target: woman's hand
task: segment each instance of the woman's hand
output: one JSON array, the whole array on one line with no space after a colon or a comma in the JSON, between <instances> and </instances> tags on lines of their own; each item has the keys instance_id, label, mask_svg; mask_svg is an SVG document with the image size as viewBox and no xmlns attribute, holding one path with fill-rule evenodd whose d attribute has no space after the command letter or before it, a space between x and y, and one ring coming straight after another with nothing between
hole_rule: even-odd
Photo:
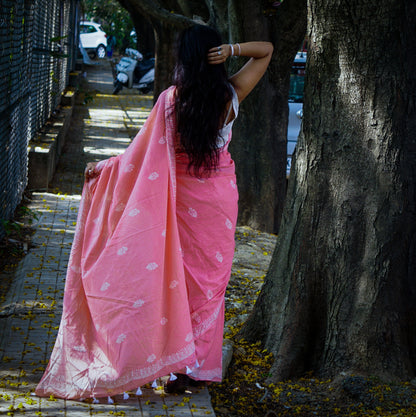
<instances>
[{"instance_id":1,"label":"woman's hand","mask_svg":"<svg viewBox=\"0 0 416 417\"><path fill-rule=\"evenodd\" d=\"M87 163L84 173L86 183L87 182L92 179L98 176L99 174L99 172L95 169L97 164L97 162L88 162L90 163Z\"/></svg>"},{"instance_id":2,"label":"woman's hand","mask_svg":"<svg viewBox=\"0 0 416 417\"><path fill-rule=\"evenodd\" d=\"M212 48L209 50L207 56L209 65L210 64L215 65L224 63L227 59L227 58L231 56L231 45L227 44L223 44L219 46Z\"/></svg>"}]
</instances>

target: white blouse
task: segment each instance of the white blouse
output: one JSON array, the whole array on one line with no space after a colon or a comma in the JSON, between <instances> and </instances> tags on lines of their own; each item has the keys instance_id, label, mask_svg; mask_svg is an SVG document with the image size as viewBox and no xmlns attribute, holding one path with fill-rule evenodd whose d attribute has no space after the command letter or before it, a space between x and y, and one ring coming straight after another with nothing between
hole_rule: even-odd
<instances>
[{"instance_id":1,"label":"white blouse","mask_svg":"<svg viewBox=\"0 0 416 417\"><path fill-rule=\"evenodd\" d=\"M232 128L234 122L238 114L239 106L239 102L237 94L234 89L232 85L230 84L231 89L233 94L232 101L225 119L226 121L230 115L232 108L234 112L234 118L228 123L224 123L224 126L219 130L217 140L217 148L221 148L227 144Z\"/></svg>"}]
</instances>

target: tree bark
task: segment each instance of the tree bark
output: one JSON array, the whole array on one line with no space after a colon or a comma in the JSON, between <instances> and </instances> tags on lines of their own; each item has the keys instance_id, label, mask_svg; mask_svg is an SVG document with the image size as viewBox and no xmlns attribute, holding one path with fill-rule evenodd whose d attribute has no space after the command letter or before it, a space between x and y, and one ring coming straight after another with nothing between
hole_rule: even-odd
<instances>
[{"instance_id":1,"label":"tree bark","mask_svg":"<svg viewBox=\"0 0 416 417\"><path fill-rule=\"evenodd\" d=\"M237 162L236 169L239 188L239 223L268 232L278 233L286 192L286 175L287 153L288 98L291 69L295 55L302 43L306 30L306 0L285 0L278 9L265 9L263 4L246 0L234 0L233 9L229 10L231 37L233 41L268 40L272 42L275 48L271 63L266 75L255 89L242 104L233 132L236 139L231 142L230 151Z\"/></svg>"},{"instance_id":2,"label":"tree bark","mask_svg":"<svg viewBox=\"0 0 416 417\"><path fill-rule=\"evenodd\" d=\"M139 13L135 12L132 16L136 32L137 38L137 49L145 56L147 55L154 56L156 48L155 45L155 39L154 30L149 20Z\"/></svg>"},{"instance_id":3,"label":"tree bark","mask_svg":"<svg viewBox=\"0 0 416 417\"><path fill-rule=\"evenodd\" d=\"M416 63L414 22L416 18L416 5L409 0L353 0L347 1L309 0L309 47L302 133L298 143L288 189L288 195L277 245L264 286L251 316L241 334L250 340L262 339L265 347L275 354L271 380L279 380L301 375L307 371L333 376L343 371L375 375L388 379L406 379L416 375L416 156L415 72Z\"/></svg>"}]
</instances>

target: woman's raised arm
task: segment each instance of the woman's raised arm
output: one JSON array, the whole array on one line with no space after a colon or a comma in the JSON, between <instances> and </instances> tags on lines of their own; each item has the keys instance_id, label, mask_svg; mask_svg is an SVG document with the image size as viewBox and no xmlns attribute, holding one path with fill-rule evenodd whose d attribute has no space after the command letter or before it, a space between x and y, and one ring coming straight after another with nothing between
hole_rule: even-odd
<instances>
[{"instance_id":1,"label":"woman's raised arm","mask_svg":"<svg viewBox=\"0 0 416 417\"><path fill-rule=\"evenodd\" d=\"M273 51L273 45L269 42L257 41L259 42L251 42L232 44L224 44L209 50L208 57L208 62L213 65L223 63L231 56L242 56L249 57L249 60L237 73L230 77L230 81L236 91L240 102L250 93L263 76L270 62Z\"/></svg>"}]
</instances>

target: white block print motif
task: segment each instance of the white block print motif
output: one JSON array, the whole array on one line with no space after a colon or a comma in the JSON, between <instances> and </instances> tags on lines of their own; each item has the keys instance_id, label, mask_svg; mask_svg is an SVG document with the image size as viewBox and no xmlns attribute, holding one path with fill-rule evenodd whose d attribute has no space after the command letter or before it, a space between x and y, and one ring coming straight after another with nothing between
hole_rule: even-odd
<instances>
[{"instance_id":1,"label":"white block print motif","mask_svg":"<svg viewBox=\"0 0 416 417\"><path fill-rule=\"evenodd\" d=\"M147 270L152 271L158 268L158 264L154 262L150 262L152 263L149 263L146 267Z\"/></svg>"},{"instance_id":2,"label":"white block print motif","mask_svg":"<svg viewBox=\"0 0 416 417\"><path fill-rule=\"evenodd\" d=\"M132 164L128 164L130 165L127 165L124 171L125 172L131 172L134 170L135 166Z\"/></svg>"},{"instance_id":3,"label":"white block print motif","mask_svg":"<svg viewBox=\"0 0 416 417\"><path fill-rule=\"evenodd\" d=\"M132 217L133 217L139 214L140 212L140 210L136 208L132 209L129 213L129 216Z\"/></svg>"},{"instance_id":4,"label":"white block print motif","mask_svg":"<svg viewBox=\"0 0 416 417\"><path fill-rule=\"evenodd\" d=\"M118 255L120 256L125 254L128 250L128 248L124 246L120 248L117 252Z\"/></svg>"},{"instance_id":5,"label":"white block print motif","mask_svg":"<svg viewBox=\"0 0 416 417\"><path fill-rule=\"evenodd\" d=\"M75 346L74 345L73 350L84 353L86 352L86 348L84 346L80 345L81 346Z\"/></svg>"},{"instance_id":6,"label":"white block print motif","mask_svg":"<svg viewBox=\"0 0 416 417\"><path fill-rule=\"evenodd\" d=\"M159 176L160 175L156 172L154 172L150 174L148 178L148 179L153 181L157 179Z\"/></svg>"},{"instance_id":7,"label":"white block print motif","mask_svg":"<svg viewBox=\"0 0 416 417\"><path fill-rule=\"evenodd\" d=\"M147 362L151 363L155 361L156 360L156 356L157 355L153 354L151 355L147 358Z\"/></svg>"},{"instance_id":8,"label":"white block print motif","mask_svg":"<svg viewBox=\"0 0 416 417\"><path fill-rule=\"evenodd\" d=\"M119 212L123 211L125 207L125 203L120 202L120 204L119 202L115 208L115 211L118 212Z\"/></svg>"},{"instance_id":9,"label":"white block print motif","mask_svg":"<svg viewBox=\"0 0 416 417\"><path fill-rule=\"evenodd\" d=\"M134 308L138 308L142 306L143 306L144 302L145 304L144 300L140 299L138 299L138 300L134 302L133 306Z\"/></svg>"},{"instance_id":10,"label":"white block print motif","mask_svg":"<svg viewBox=\"0 0 416 417\"><path fill-rule=\"evenodd\" d=\"M197 216L197 211L194 209L190 207L189 209L188 207L188 213L191 217L196 218Z\"/></svg>"}]
</instances>

